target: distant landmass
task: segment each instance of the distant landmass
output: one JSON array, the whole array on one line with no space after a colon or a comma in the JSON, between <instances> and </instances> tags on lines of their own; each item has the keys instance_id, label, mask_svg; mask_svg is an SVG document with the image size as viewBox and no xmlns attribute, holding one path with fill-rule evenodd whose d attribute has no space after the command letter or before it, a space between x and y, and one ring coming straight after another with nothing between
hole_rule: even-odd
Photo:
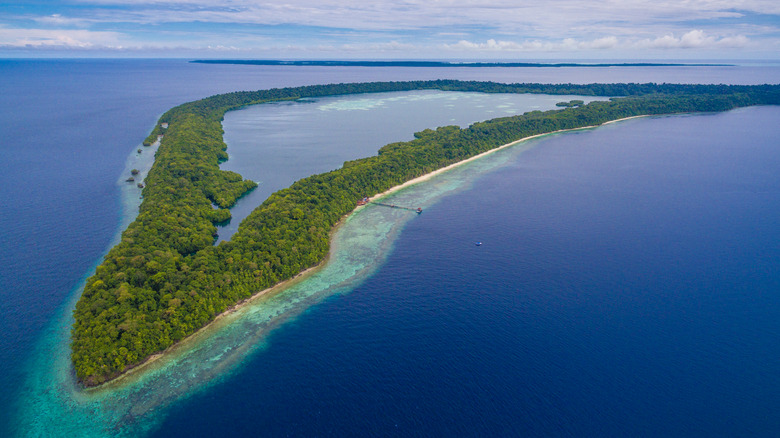
<instances>
[{"instance_id":1,"label":"distant landmass","mask_svg":"<svg viewBox=\"0 0 780 438\"><path fill-rule=\"evenodd\" d=\"M295 60L291 61L275 60L233 60L213 59L211 60L193 60L192 63L217 64L229 64L303 66L349 66L372 67L469 67L476 68L499 67L655 67L678 66L734 66L731 64L703 64L673 63L540 63L518 62L463 62L441 61L373 61L367 60L363 61L327 60Z\"/></svg>"}]
</instances>

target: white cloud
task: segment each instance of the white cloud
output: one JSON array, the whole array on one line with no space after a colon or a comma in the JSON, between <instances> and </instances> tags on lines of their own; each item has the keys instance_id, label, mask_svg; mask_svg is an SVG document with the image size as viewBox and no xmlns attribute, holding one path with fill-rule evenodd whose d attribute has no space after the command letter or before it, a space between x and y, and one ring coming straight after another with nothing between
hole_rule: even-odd
<instances>
[{"instance_id":1,"label":"white cloud","mask_svg":"<svg viewBox=\"0 0 780 438\"><path fill-rule=\"evenodd\" d=\"M717 41L717 46L725 48L741 48L749 46L750 40L746 36L742 35L739 35L731 37L725 37Z\"/></svg>"},{"instance_id":2,"label":"white cloud","mask_svg":"<svg viewBox=\"0 0 780 438\"><path fill-rule=\"evenodd\" d=\"M112 47L120 47L119 40L119 34L112 32L98 32L86 30L61 30L39 29L14 29L0 28L0 47L69 47L73 48Z\"/></svg>"},{"instance_id":3,"label":"white cloud","mask_svg":"<svg viewBox=\"0 0 780 438\"><path fill-rule=\"evenodd\" d=\"M680 37L676 37L671 34L656 38L652 40L643 40L639 41L634 44L637 48L650 49L698 49L735 48L748 46L750 42L746 36L741 35L717 38L706 34L703 30L691 30Z\"/></svg>"},{"instance_id":4,"label":"white cloud","mask_svg":"<svg viewBox=\"0 0 780 438\"><path fill-rule=\"evenodd\" d=\"M677 23L693 20L709 20L743 15L739 10L763 14L780 14L780 3L775 0L657 0L603 0L599 2L585 2L581 0L556 0L552 2L540 2L535 0L423 0L382 1L370 0L287 0L283 2L272 2L260 0L226 0L216 4L213 0L140 1L130 0L82 0L85 7L107 5L126 7L103 9L106 14L114 13L116 20L126 19L150 22L179 21L213 21L225 23L287 24L364 29L415 29L435 27L492 26L506 32L530 29L545 33L541 37L551 37L555 31L564 31L573 27L581 28L607 23L624 23L627 29L635 31L662 23Z\"/></svg>"},{"instance_id":5,"label":"white cloud","mask_svg":"<svg viewBox=\"0 0 780 438\"><path fill-rule=\"evenodd\" d=\"M715 38L707 35L701 30L693 30L683 35L680 39L680 47L685 48L692 48L706 46L711 46L715 43Z\"/></svg>"},{"instance_id":6,"label":"white cloud","mask_svg":"<svg viewBox=\"0 0 780 438\"><path fill-rule=\"evenodd\" d=\"M51 26L76 27L83 27L89 24L91 22L85 19L79 18L72 18L63 16L60 14L53 14L49 15L36 17L35 16L31 17L32 20L40 24Z\"/></svg>"},{"instance_id":7,"label":"white cloud","mask_svg":"<svg viewBox=\"0 0 780 438\"><path fill-rule=\"evenodd\" d=\"M455 44L446 44L442 46L447 50L454 51L494 51L517 52L559 52L592 51L619 49L703 49L736 48L747 47L751 41L743 35L719 38L708 35L703 30L692 30L679 37L672 35L665 35L654 39L634 40L612 36L582 41L572 38L567 38L555 41L530 40L517 42L513 41L498 41L494 39L490 39L483 43L462 40Z\"/></svg>"},{"instance_id":8,"label":"white cloud","mask_svg":"<svg viewBox=\"0 0 780 438\"><path fill-rule=\"evenodd\" d=\"M99 32L86 30L16 29L0 28L0 48L10 49L19 48L140 51L145 50L173 51L178 50L199 50L213 52L258 52L339 53L372 56L379 54L387 54L392 57L402 57L419 53L453 53L476 55L481 54L538 53L603 53L611 51L628 51L645 50L662 51L732 49L739 49L751 46L751 41L744 35L721 37L711 36L701 30L691 30L679 36L669 34L654 38L638 40L609 36L586 40L571 38L552 40L531 39L518 41L499 39L489 39L482 42L477 42L464 39L452 44L435 43L419 44L393 40L374 42L368 40L337 44L300 43L286 44L249 36L231 39L230 44L219 40L219 34L212 34L211 38L205 37L198 41L214 41L210 43L185 43L186 32L177 38L178 31L169 33L177 42L164 43L156 42L142 44L127 42L126 36L115 32Z\"/></svg>"},{"instance_id":9,"label":"white cloud","mask_svg":"<svg viewBox=\"0 0 780 438\"><path fill-rule=\"evenodd\" d=\"M68 6L40 16L0 17L0 23L20 28L34 24L41 29L0 31L0 45L6 46L142 47L155 46L224 49L234 47L244 50L264 50L268 47L294 47L303 50L341 51L355 53L361 50L414 56L413 51L432 53L441 49L451 52L501 54L515 52L587 52L602 53L642 49L654 51L732 49L761 44L768 47L776 42L780 29L779 20L752 21L752 14L780 14L780 2L773 0L606 0L595 2L579 0L554 0L550 2L522 0L286 0L282 3L265 0L224 0L218 3L213 0L69 0Z\"/></svg>"},{"instance_id":10,"label":"white cloud","mask_svg":"<svg viewBox=\"0 0 780 438\"><path fill-rule=\"evenodd\" d=\"M580 48L585 49L592 49L599 50L610 49L614 48L618 46L618 41L617 37L613 36L609 36L607 37L599 38L592 41L580 43Z\"/></svg>"},{"instance_id":11,"label":"white cloud","mask_svg":"<svg viewBox=\"0 0 780 438\"><path fill-rule=\"evenodd\" d=\"M494 39L490 39L483 43L477 43L465 40L462 40L455 44L447 44L443 45L444 49L455 51L495 51L518 52L539 52L562 51L597 50L611 49L619 46L617 37L610 36L588 41L579 41L572 38L568 38L558 41L525 40L520 42L508 41L498 41Z\"/></svg>"}]
</instances>

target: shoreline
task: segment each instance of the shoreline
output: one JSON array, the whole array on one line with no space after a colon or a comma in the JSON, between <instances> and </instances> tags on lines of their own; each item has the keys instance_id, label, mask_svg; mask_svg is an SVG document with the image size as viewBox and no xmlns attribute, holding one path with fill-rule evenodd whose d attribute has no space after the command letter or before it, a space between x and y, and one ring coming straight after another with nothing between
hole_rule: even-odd
<instances>
[{"instance_id":1,"label":"shoreline","mask_svg":"<svg viewBox=\"0 0 780 438\"><path fill-rule=\"evenodd\" d=\"M409 186L425 181L437 175L460 166L479 159L503 149L514 146L520 143L545 136L560 133L595 128L609 124L637 118L647 117L647 115L637 115L613 120L605 122L599 125L591 125L582 127L553 131L546 133L537 134L519 139L514 141L497 147L441 168L415 178L393 187L385 191L370 197L371 200L378 199L393 193Z\"/></svg>"},{"instance_id":2,"label":"shoreline","mask_svg":"<svg viewBox=\"0 0 780 438\"><path fill-rule=\"evenodd\" d=\"M124 381L141 373L160 359L171 354L177 349L186 347L186 345L211 328L219 321L245 307L257 300L270 294L281 290L307 278L326 266L330 258L330 250L325 258L317 264L302 271L290 278L282 281L270 287L256 292L249 297L235 304L217 315L205 325L193 333L162 351L151 355L142 362L125 370L112 379L95 386L84 386L88 392L96 392L109 389L113 386L121 385ZM370 197L373 200L384 197L410 186L429 180L435 176L502 150L530 140L553 134L596 128L601 126L637 118L647 117L647 115L639 115L608 121L601 124L568 129L557 130L525 137L497 147L417 177ZM333 236L349 217L365 206L358 206L340 219L329 232L329 246Z\"/></svg>"},{"instance_id":3,"label":"shoreline","mask_svg":"<svg viewBox=\"0 0 780 438\"><path fill-rule=\"evenodd\" d=\"M86 386L85 389L89 392L96 392L110 389L111 386L119 386L126 380L144 372L147 368L162 358L169 355L180 348L184 348L205 332L212 328L219 321L260 299L275 292L279 292L309 277L324 267L330 258L330 252L321 262L298 273L294 276L265 289L258 291L249 297L235 304L217 315L213 319L193 333L170 346L164 350L150 356L145 360L121 373L114 378L96 386ZM342 217L331 230L329 240L330 241L332 236L345 221L354 211Z\"/></svg>"}]
</instances>

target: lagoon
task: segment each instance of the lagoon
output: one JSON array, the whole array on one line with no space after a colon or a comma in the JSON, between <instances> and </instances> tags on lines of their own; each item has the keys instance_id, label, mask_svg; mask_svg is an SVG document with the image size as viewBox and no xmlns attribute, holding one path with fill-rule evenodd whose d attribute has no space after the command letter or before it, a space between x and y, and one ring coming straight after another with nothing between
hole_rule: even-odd
<instances>
[{"instance_id":1,"label":"lagoon","mask_svg":"<svg viewBox=\"0 0 780 438\"><path fill-rule=\"evenodd\" d=\"M419 91L342 96L258 105L227 113L223 122L224 136L230 159L220 167L224 170L230 170L259 183L259 187L243 197L231 210L234 219L219 229L219 240L229 240L242 220L272 193L308 176L337 169L346 161L376 155L379 148L389 143L412 140L415 132L435 127L454 125L464 128L476 122L538 110L542 111L557 109L555 103L577 99L587 102L608 98L590 96L468 93L423 90Z\"/></svg>"}]
</instances>

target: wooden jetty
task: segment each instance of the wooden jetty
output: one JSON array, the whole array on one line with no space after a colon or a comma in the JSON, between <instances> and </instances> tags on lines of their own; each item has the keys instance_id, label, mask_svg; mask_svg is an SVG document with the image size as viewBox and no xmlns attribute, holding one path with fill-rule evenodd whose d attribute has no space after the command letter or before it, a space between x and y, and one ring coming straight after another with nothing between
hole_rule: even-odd
<instances>
[{"instance_id":1,"label":"wooden jetty","mask_svg":"<svg viewBox=\"0 0 780 438\"><path fill-rule=\"evenodd\" d=\"M402 209L415 212L418 214L422 214L422 208L420 207L416 208L412 207L401 206L393 204L381 203L382 202L371 201L370 198L364 198L358 201L357 205L361 205L372 204L386 207L391 208Z\"/></svg>"}]
</instances>

